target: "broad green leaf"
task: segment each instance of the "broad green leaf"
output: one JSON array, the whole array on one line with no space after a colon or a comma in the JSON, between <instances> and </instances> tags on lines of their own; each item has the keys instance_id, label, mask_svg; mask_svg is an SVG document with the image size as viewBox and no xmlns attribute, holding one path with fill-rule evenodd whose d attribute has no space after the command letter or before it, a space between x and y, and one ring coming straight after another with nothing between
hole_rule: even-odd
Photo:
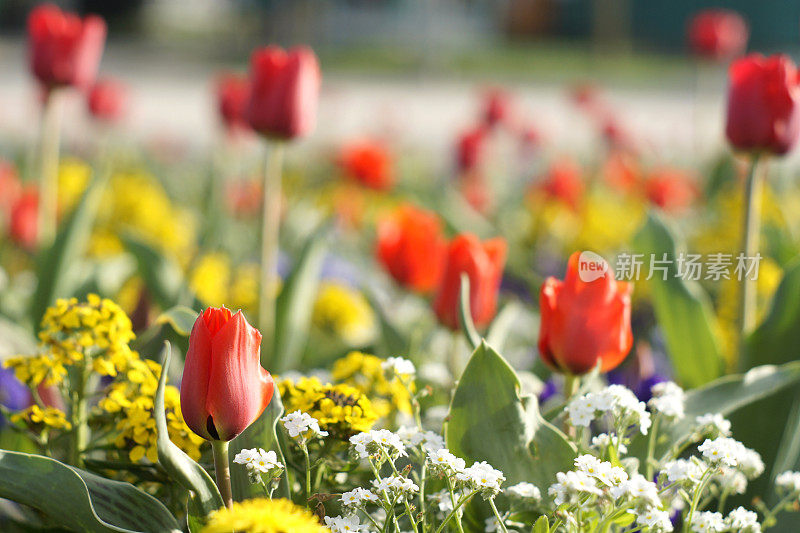
<instances>
[{"instance_id":1,"label":"broad green leaf","mask_svg":"<svg viewBox=\"0 0 800 533\"><path fill-rule=\"evenodd\" d=\"M459 321L461 328L468 343L473 350L477 349L481 342L481 338L473 322L470 304L470 283L468 275L462 272L460 277L459 300Z\"/></svg>"},{"instance_id":2,"label":"broad green leaf","mask_svg":"<svg viewBox=\"0 0 800 533\"><path fill-rule=\"evenodd\" d=\"M657 322L664 335L668 354L680 383L686 388L697 387L722 375L723 361L713 326L713 315L708 297L697 283L681 279L678 275L675 239L666 224L657 214L651 213L647 221L634 238L634 246L638 254L644 254L643 272L648 268L651 255L658 261L665 257L670 261L665 280L660 272L656 272L648 282L652 292L652 298Z\"/></svg>"},{"instance_id":3,"label":"broad green leaf","mask_svg":"<svg viewBox=\"0 0 800 533\"><path fill-rule=\"evenodd\" d=\"M549 522L548 517L543 515L539 517L535 523L531 533L549 533L550 528L549 527Z\"/></svg>"},{"instance_id":4,"label":"broad green leaf","mask_svg":"<svg viewBox=\"0 0 800 533\"><path fill-rule=\"evenodd\" d=\"M532 482L543 491L554 482L556 472L571 470L577 450L558 429L545 421L539 413L536 399L532 397L521 398L519 394L519 381L514 371L502 357L483 341L472 355L454 393L445 430L448 448L455 454L469 461L485 461L504 472L509 484L525 481Z\"/></svg>"},{"instance_id":5,"label":"broad green leaf","mask_svg":"<svg viewBox=\"0 0 800 533\"><path fill-rule=\"evenodd\" d=\"M33 507L61 526L76 531L99 532L158 531L179 531L177 521L159 501L128 483L110 480L64 464L48 457L17 452L0 450L0 497Z\"/></svg>"},{"instance_id":6,"label":"broad green leaf","mask_svg":"<svg viewBox=\"0 0 800 533\"><path fill-rule=\"evenodd\" d=\"M199 314L194 310L184 306L176 306L164 312L157 318L155 322L160 325L167 324L171 326L175 332L183 336L188 336Z\"/></svg>"},{"instance_id":7,"label":"broad green leaf","mask_svg":"<svg viewBox=\"0 0 800 533\"><path fill-rule=\"evenodd\" d=\"M263 354L262 359L266 363L265 367L276 373L295 368L301 356L307 340L315 298L316 298L320 275L327 246L326 240L327 232L324 227L312 234L306 242L297 264L285 282L276 304L276 322L271 354Z\"/></svg>"},{"instance_id":8,"label":"broad green leaf","mask_svg":"<svg viewBox=\"0 0 800 533\"><path fill-rule=\"evenodd\" d=\"M283 407L277 386L270 403L259 418L237 437L230 442L229 453L232 458L243 449L262 448L266 450L275 450L280 457L281 462L285 463L282 452L278 443L276 428L279 419L283 413ZM261 486L250 483L245 465L231 464L231 481L234 500L239 501L255 497L264 497L264 492Z\"/></svg>"},{"instance_id":9,"label":"broad green leaf","mask_svg":"<svg viewBox=\"0 0 800 533\"><path fill-rule=\"evenodd\" d=\"M157 431L157 447L159 463L173 480L194 494L196 509L204 518L224 505L221 495L215 483L207 472L169 439L164 400L167 378L167 372L162 370L154 403L154 415ZM166 342L161 354L161 361L162 369L169 368L170 352L170 344Z\"/></svg>"},{"instance_id":10,"label":"broad green leaf","mask_svg":"<svg viewBox=\"0 0 800 533\"><path fill-rule=\"evenodd\" d=\"M84 192L80 200L58 233L52 246L41 251L37 264L37 287L31 303L30 317L37 332L46 309L59 297L65 297L71 294L69 270L73 267L84 252L88 242L106 182L106 178L95 178Z\"/></svg>"}]
</instances>

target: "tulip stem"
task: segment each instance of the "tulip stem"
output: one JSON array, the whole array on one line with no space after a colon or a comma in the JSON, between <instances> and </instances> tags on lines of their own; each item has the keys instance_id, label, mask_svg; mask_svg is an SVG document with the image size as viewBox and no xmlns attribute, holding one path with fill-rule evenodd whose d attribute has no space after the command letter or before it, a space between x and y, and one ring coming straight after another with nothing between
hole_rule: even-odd
<instances>
[{"instance_id":1,"label":"tulip stem","mask_svg":"<svg viewBox=\"0 0 800 533\"><path fill-rule=\"evenodd\" d=\"M277 264L279 245L279 231L281 204L281 179L284 145L279 141L269 141L263 183L262 228L261 239L261 269L259 311L259 324L262 335L265 340L266 346L270 346L274 339L276 311L275 307L276 297ZM268 358L272 355L269 350L263 349L262 353Z\"/></svg>"},{"instance_id":2,"label":"tulip stem","mask_svg":"<svg viewBox=\"0 0 800 533\"><path fill-rule=\"evenodd\" d=\"M745 261L756 256L759 248L760 220L763 187L758 170L759 154L754 154L750 162L750 167L745 186L744 206L741 249ZM747 365L745 361L745 342L747 335L754 329L756 318L756 293L755 280L749 279L748 274L744 273L741 280L739 299L739 365L741 369L746 369Z\"/></svg>"},{"instance_id":3,"label":"tulip stem","mask_svg":"<svg viewBox=\"0 0 800 533\"><path fill-rule=\"evenodd\" d=\"M564 398L567 403L578 391L580 387L580 380L579 376L568 373L565 374L564 393Z\"/></svg>"},{"instance_id":4,"label":"tulip stem","mask_svg":"<svg viewBox=\"0 0 800 533\"><path fill-rule=\"evenodd\" d=\"M46 96L42 116L39 151L39 206L37 212L38 244L41 249L49 246L55 238L56 232L58 193L58 173L61 119L61 95L59 89L51 89Z\"/></svg>"},{"instance_id":5,"label":"tulip stem","mask_svg":"<svg viewBox=\"0 0 800 533\"><path fill-rule=\"evenodd\" d=\"M226 507L231 508L233 501L230 474L229 458L228 451L229 444L227 441L211 440L215 470L215 476L219 490Z\"/></svg>"}]
</instances>

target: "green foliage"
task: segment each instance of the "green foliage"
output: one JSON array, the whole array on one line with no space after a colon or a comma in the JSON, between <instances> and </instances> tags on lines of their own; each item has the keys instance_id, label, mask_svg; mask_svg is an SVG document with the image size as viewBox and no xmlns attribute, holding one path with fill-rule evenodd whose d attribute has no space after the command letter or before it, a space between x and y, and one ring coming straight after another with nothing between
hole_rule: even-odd
<instances>
[{"instance_id":1,"label":"green foliage","mask_svg":"<svg viewBox=\"0 0 800 533\"><path fill-rule=\"evenodd\" d=\"M467 341L473 350L477 349L480 346L481 338L473 322L471 313L470 302L470 283L468 275L462 272L460 279L459 300L459 320L462 330Z\"/></svg>"},{"instance_id":2,"label":"green foliage","mask_svg":"<svg viewBox=\"0 0 800 533\"><path fill-rule=\"evenodd\" d=\"M199 314L193 309L183 306L176 306L162 313L156 320L156 324L163 325L170 325L174 331L180 335L184 336L188 336Z\"/></svg>"}]
</instances>

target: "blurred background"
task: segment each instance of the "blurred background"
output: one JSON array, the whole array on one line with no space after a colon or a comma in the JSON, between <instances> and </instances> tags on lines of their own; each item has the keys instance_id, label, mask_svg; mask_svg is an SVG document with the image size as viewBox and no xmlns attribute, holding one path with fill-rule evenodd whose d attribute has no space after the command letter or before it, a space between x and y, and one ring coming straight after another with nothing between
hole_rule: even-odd
<instances>
[{"instance_id":1,"label":"blurred background","mask_svg":"<svg viewBox=\"0 0 800 533\"><path fill-rule=\"evenodd\" d=\"M800 2L787 0L707 2L692 0L246 0L221 2L209 0L88 0L56 3L73 11L99 13L109 22L109 42L101 69L130 85L133 100L127 131L138 137L173 137L200 147L214 141L217 122L214 113L212 79L221 70L246 71L249 53L257 44L276 43L286 46L302 43L312 45L320 57L324 73L319 130L309 143L323 143L367 132L390 132L402 141L441 151L456 131L468 125L476 94L490 86L502 85L512 90L521 106L553 146L586 147L594 140L593 128L571 107L565 87L591 82L607 90L609 99L645 145L658 146L661 158L689 149L706 153L722 144L721 127L726 65L698 60L688 53L685 30L692 15L705 7L723 7L740 12L750 25L749 49L763 52L794 51L800 41ZM21 0L0 0L0 114L4 135L33 137L38 115L27 70L24 32L26 15L34 3ZM73 120L85 120L78 109Z\"/></svg>"}]
</instances>

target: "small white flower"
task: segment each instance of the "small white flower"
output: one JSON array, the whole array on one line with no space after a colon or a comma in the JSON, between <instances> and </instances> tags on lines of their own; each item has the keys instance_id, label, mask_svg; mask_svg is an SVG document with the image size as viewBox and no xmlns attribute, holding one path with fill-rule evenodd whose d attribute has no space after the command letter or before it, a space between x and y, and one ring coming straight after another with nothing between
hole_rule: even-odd
<instances>
[{"instance_id":1,"label":"small white flower","mask_svg":"<svg viewBox=\"0 0 800 533\"><path fill-rule=\"evenodd\" d=\"M785 471L777 476L776 481L776 487L787 494L796 494L800 495L800 472L792 471Z\"/></svg>"},{"instance_id":2,"label":"small white flower","mask_svg":"<svg viewBox=\"0 0 800 533\"><path fill-rule=\"evenodd\" d=\"M400 436L388 430L382 429L364 432L351 436L349 440L357 454L361 458L366 458L372 455L380 455L385 452L389 456L408 456Z\"/></svg>"},{"instance_id":3,"label":"small white flower","mask_svg":"<svg viewBox=\"0 0 800 533\"><path fill-rule=\"evenodd\" d=\"M746 509L740 506L730 512L726 519L727 528L734 533L761 533L761 526L758 521L758 517L757 513Z\"/></svg>"},{"instance_id":4,"label":"small white flower","mask_svg":"<svg viewBox=\"0 0 800 533\"><path fill-rule=\"evenodd\" d=\"M257 458L247 464L247 467L258 473L267 473L279 469L283 470L283 464L278 461L276 452L271 450L266 452L262 449L259 449Z\"/></svg>"},{"instance_id":5,"label":"small white flower","mask_svg":"<svg viewBox=\"0 0 800 533\"><path fill-rule=\"evenodd\" d=\"M591 438L591 447L601 452L613 444L616 439L615 435L610 435L605 432ZM627 453L627 446L618 441L617 446L617 451L621 454Z\"/></svg>"},{"instance_id":6,"label":"small white flower","mask_svg":"<svg viewBox=\"0 0 800 533\"><path fill-rule=\"evenodd\" d=\"M290 437L295 438L301 436L305 437L306 433L311 433L310 437L317 436L327 436L328 432L320 430L318 420L303 412L297 410L288 414L279 420L283 423Z\"/></svg>"},{"instance_id":7,"label":"small white flower","mask_svg":"<svg viewBox=\"0 0 800 533\"><path fill-rule=\"evenodd\" d=\"M366 524L362 525L359 519L356 515L352 515L345 517L338 516L336 517L330 517L326 516L324 519L326 526L330 529L332 533L354 533L367 532L368 528Z\"/></svg>"},{"instance_id":8,"label":"small white flower","mask_svg":"<svg viewBox=\"0 0 800 533\"><path fill-rule=\"evenodd\" d=\"M699 482L707 466L698 459L694 457L687 459L678 459L667 463L662 471L667 477L668 483L680 482L693 485Z\"/></svg>"},{"instance_id":9,"label":"small white flower","mask_svg":"<svg viewBox=\"0 0 800 533\"><path fill-rule=\"evenodd\" d=\"M484 520L485 521L484 533L493 533L501 530L499 522L495 516L492 516Z\"/></svg>"},{"instance_id":10,"label":"small white flower","mask_svg":"<svg viewBox=\"0 0 800 533\"><path fill-rule=\"evenodd\" d=\"M737 494L743 494L746 492L748 484L748 479L742 472L734 468L723 466L719 466L719 471L710 479L715 483L716 483L722 488L726 489L732 493Z\"/></svg>"},{"instance_id":11,"label":"small white flower","mask_svg":"<svg viewBox=\"0 0 800 533\"><path fill-rule=\"evenodd\" d=\"M713 437L722 436L729 436L731 433L731 422L718 413L708 413L704 415L697 416L695 420L698 427L698 431L702 436L707 434Z\"/></svg>"},{"instance_id":12,"label":"small white flower","mask_svg":"<svg viewBox=\"0 0 800 533\"><path fill-rule=\"evenodd\" d=\"M233 462L237 464L241 464L246 466L258 458L260 454L258 450L254 448L255 449L243 449L238 453L234 456Z\"/></svg>"},{"instance_id":13,"label":"small white flower","mask_svg":"<svg viewBox=\"0 0 800 533\"><path fill-rule=\"evenodd\" d=\"M442 490L437 492L427 495L427 499L435 504L438 510L443 516L453 510L453 505L450 493L446 490ZM460 498L460 495L456 494L456 499Z\"/></svg>"},{"instance_id":14,"label":"small white flower","mask_svg":"<svg viewBox=\"0 0 800 533\"><path fill-rule=\"evenodd\" d=\"M409 479L401 476L393 475L372 482L376 492L383 493L381 492L404 494L418 493L419 487Z\"/></svg>"},{"instance_id":15,"label":"small white flower","mask_svg":"<svg viewBox=\"0 0 800 533\"><path fill-rule=\"evenodd\" d=\"M343 493L340 500L345 507L357 507L367 502L374 503L378 501L378 497L370 491L361 487L358 487L353 490Z\"/></svg>"},{"instance_id":16,"label":"small white flower","mask_svg":"<svg viewBox=\"0 0 800 533\"><path fill-rule=\"evenodd\" d=\"M402 378L412 377L417 373L414 364L409 360L399 357L390 357L380 364L384 372L392 373Z\"/></svg>"},{"instance_id":17,"label":"small white flower","mask_svg":"<svg viewBox=\"0 0 800 533\"><path fill-rule=\"evenodd\" d=\"M538 487L529 482L522 482L504 489L504 492L510 496L521 499L530 500L541 500L541 493Z\"/></svg>"},{"instance_id":18,"label":"small white flower","mask_svg":"<svg viewBox=\"0 0 800 533\"><path fill-rule=\"evenodd\" d=\"M744 448L738 460L739 464L738 469L750 480L757 478L764 472L765 466L759 453L749 448Z\"/></svg>"},{"instance_id":19,"label":"small white flower","mask_svg":"<svg viewBox=\"0 0 800 533\"><path fill-rule=\"evenodd\" d=\"M684 417L685 395L683 389L673 382L658 383L651 388L653 395L649 403L650 408L654 411L658 412L667 417L674 419L680 419Z\"/></svg>"},{"instance_id":20,"label":"small white flower","mask_svg":"<svg viewBox=\"0 0 800 533\"><path fill-rule=\"evenodd\" d=\"M697 448L709 462L716 465L720 464L732 467L736 467L739 463L741 457L745 454L746 448L739 442L733 439L725 437L720 437L713 440L707 439Z\"/></svg>"},{"instance_id":21,"label":"small white flower","mask_svg":"<svg viewBox=\"0 0 800 533\"><path fill-rule=\"evenodd\" d=\"M586 394L570 401L567 407L571 424L576 427L580 426L587 427L590 425L594 418L595 411L598 410L594 395L592 394Z\"/></svg>"},{"instance_id":22,"label":"small white flower","mask_svg":"<svg viewBox=\"0 0 800 533\"><path fill-rule=\"evenodd\" d=\"M640 512L628 511L636 515L636 523L641 526L648 528L652 531L665 533L673 531L673 527L668 512L653 507L649 507Z\"/></svg>"},{"instance_id":23,"label":"small white flower","mask_svg":"<svg viewBox=\"0 0 800 533\"><path fill-rule=\"evenodd\" d=\"M695 514L690 525L692 530L697 533L718 533L725 530L726 526L722 516L719 512L710 512L706 511Z\"/></svg>"},{"instance_id":24,"label":"small white flower","mask_svg":"<svg viewBox=\"0 0 800 533\"><path fill-rule=\"evenodd\" d=\"M640 500L641 503L649 507L659 507L661 503L657 486L653 482L648 480L640 474L636 474L627 481L623 483L618 487L612 487L611 492L612 496L616 499L626 494L632 498Z\"/></svg>"},{"instance_id":25,"label":"small white flower","mask_svg":"<svg viewBox=\"0 0 800 533\"><path fill-rule=\"evenodd\" d=\"M416 447L421 446L424 451L435 451L446 447L444 439L442 436L432 431L422 431L415 427L402 426L397 430L397 434L404 443Z\"/></svg>"},{"instance_id":26,"label":"small white flower","mask_svg":"<svg viewBox=\"0 0 800 533\"><path fill-rule=\"evenodd\" d=\"M596 480L584 472L574 471L568 472L559 472L556 474L557 478L557 482L548 488L548 494L553 497L556 505L560 505L567 502L576 503L579 501L580 497L586 494L601 495L602 491L597 487Z\"/></svg>"},{"instance_id":27,"label":"small white flower","mask_svg":"<svg viewBox=\"0 0 800 533\"><path fill-rule=\"evenodd\" d=\"M429 451L427 455L428 461L431 463L432 467L447 474L454 474L463 472L466 467L465 461L451 453L448 449L441 449L434 451Z\"/></svg>"},{"instance_id":28,"label":"small white flower","mask_svg":"<svg viewBox=\"0 0 800 533\"><path fill-rule=\"evenodd\" d=\"M484 496L495 495L500 491L500 487L505 480L503 473L485 462L475 462L473 465L456 474L457 479L476 489L480 489Z\"/></svg>"}]
</instances>

